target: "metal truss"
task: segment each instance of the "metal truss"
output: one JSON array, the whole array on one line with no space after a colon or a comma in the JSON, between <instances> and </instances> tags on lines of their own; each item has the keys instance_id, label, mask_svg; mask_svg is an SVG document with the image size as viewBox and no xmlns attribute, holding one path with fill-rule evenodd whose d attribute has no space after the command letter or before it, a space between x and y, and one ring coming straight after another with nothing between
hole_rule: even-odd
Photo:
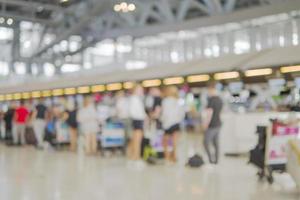
<instances>
[{"instance_id":1,"label":"metal truss","mask_svg":"<svg viewBox=\"0 0 300 200\"><path fill-rule=\"evenodd\" d=\"M41 33L39 44L30 58L21 58L17 52L20 45L15 41L16 45L13 46L13 59L18 60L26 60L34 63L37 59L39 62L52 60L53 64L56 59L63 59L64 56L73 55L82 51L86 48L107 37L115 38L123 34L122 30L126 30L131 29L132 32L151 26L177 24L191 19L195 19L200 17L217 16L254 6L274 4L280 2L287 2L283 0L133 0L127 1L135 4L137 8L135 12L118 13L113 10L114 5L121 2L118 0L84 0L66 7L53 3L45 3L41 0L0 0L1 9L0 12L0 17L10 17L18 21L25 20L41 24L45 27ZM78 35L82 37L81 47L75 51L68 51L57 53L50 51L53 47L62 41L67 40L74 35ZM44 44L44 36L48 33L56 34L56 38L49 44ZM16 33L14 37L19 37Z\"/></svg>"}]
</instances>

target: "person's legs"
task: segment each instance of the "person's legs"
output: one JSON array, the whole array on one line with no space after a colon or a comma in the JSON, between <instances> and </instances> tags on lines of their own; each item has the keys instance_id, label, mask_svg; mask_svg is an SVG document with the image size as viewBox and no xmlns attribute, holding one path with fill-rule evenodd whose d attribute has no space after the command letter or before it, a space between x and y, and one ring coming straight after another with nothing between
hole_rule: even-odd
<instances>
[{"instance_id":1,"label":"person's legs","mask_svg":"<svg viewBox=\"0 0 300 200\"><path fill-rule=\"evenodd\" d=\"M21 124L23 125L19 125L19 131L20 137L21 145L25 145L26 144L25 135L26 128L25 124Z\"/></svg>"},{"instance_id":2,"label":"person's legs","mask_svg":"<svg viewBox=\"0 0 300 200\"><path fill-rule=\"evenodd\" d=\"M133 138L132 136L127 145L127 155L128 159L133 160L134 159L133 150Z\"/></svg>"},{"instance_id":3,"label":"person's legs","mask_svg":"<svg viewBox=\"0 0 300 200\"><path fill-rule=\"evenodd\" d=\"M85 144L86 154L89 154L87 155L91 154L91 134L89 133L85 133Z\"/></svg>"},{"instance_id":4,"label":"person's legs","mask_svg":"<svg viewBox=\"0 0 300 200\"><path fill-rule=\"evenodd\" d=\"M163 137L163 142L164 156L166 161L170 161L171 159L170 153L168 149L168 144L170 139L170 135L166 133L165 133Z\"/></svg>"},{"instance_id":5,"label":"person's legs","mask_svg":"<svg viewBox=\"0 0 300 200\"><path fill-rule=\"evenodd\" d=\"M206 130L204 137L204 145L208 158L210 163L213 163L212 155L210 149L210 145L212 142L212 132L210 128Z\"/></svg>"},{"instance_id":6,"label":"person's legs","mask_svg":"<svg viewBox=\"0 0 300 200\"><path fill-rule=\"evenodd\" d=\"M141 153L140 155L141 149L141 144L143 136L143 134L142 130L136 129L135 131L134 129L133 136L133 160L140 160L141 158Z\"/></svg>"},{"instance_id":7,"label":"person's legs","mask_svg":"<svg viewBox=\"0 0 300 200\"><path fill-rule=\"evenodd\" d=\"M218 128L217 128L214 130L213 137L212 141L215 152L214 161L212 161L216 164L218 163L219 159L219 133L220 129Z\"/></svg>"},{"instance_id":8,"label":"person's legs","mask_svg":"<svg viewBox=\"0 0 300 200\"><path fill-rule=\"evenodd\" d=\"M172 136L172 146L173 144L172 148L173 147L171 155L171 159L173 162L177 162L177 158L176 154L177 150L178 138L179 136L178 131L175 131Z\"/></svg>"},{"instance_id":9,"label":"person's legs","mask_svg":"<svg viewBox=\"0 0 300 200\"><path fill-rule=\"evenodd\" d=\"M97 135L98 134L95 133L91 134L91 150L93 154L96 154L97 152Z\"/></svg>"},{"instance_id":10,"label":"person's legs","mask_svg":"<svg viewBox=\"0 0 300 200\"><path fill-rule=\"evenodd\" d=\"M14 124L13 126L13 130L12 134L13 138L13 144L17 145L18 143L18 124Z\"/></svg>"},{"instance_id":11,"label":"person's legs","mask_svg":"<svg viewBox=\"0 0 300 200\"><path fill-rule=\"evenodd\" d=\"M69 129L70 137L70 151L71 151L75 152L77 147L77 129L75 128L70 127Z\"/></svg>"},{"instance_id":12,"label":"person's legs","mask_svg":"<svg viewBox=\"0 0 300 200\"><path fill-rule=\"evenodd\" d=\"M44 138L45 124L44 120L38 119L33 123L33 125L35 136L37 140L37 145L38 147L42 147L43 145Z\"/></svg>"}]
</instances>

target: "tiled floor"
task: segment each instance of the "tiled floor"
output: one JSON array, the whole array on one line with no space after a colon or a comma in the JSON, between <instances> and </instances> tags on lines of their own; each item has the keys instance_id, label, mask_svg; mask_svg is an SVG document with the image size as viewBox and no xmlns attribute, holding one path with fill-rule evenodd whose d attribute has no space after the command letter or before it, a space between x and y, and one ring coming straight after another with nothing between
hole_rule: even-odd
<instances>
[{"instance_id":1,"label":"tiled floor","mask_svg":"<svg viewBox=\"0 0 300 200\"><path fill-rule=\"evenodd\" d=\"M246 164L246 159L236 158L223 158L221 164L214 168L206 165L200 169L189 169L184 167L182 161L176 166L147 166L143 171L137 171L126 167L126 160L121 157L106 158L96 157L86 157L81 154L78 155L66 152L37 151L31 147L21 148L17 148L7 147L1 144L0 147L0 200L100 200L161 200L165 199L176 200L266 200L295 200L300 199L289 176L285 175L276 175L276 182L271 186L265 183L261 183L257 182L255 168Z\"/></svg>"}]
</instances>

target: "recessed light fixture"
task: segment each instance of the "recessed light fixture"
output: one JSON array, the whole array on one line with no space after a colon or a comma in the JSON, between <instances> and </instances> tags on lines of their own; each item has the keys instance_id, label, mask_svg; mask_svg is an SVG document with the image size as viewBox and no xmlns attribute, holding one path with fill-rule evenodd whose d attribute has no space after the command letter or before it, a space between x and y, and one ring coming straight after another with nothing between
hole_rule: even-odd
<instances>
[{"instance_id":1,"label":"recessed light fixture","mask_svg":"<svg viewBox=\"0 0 300 200\"><path fill-rule=\"evenodd\" d=\"M8 26L9 25L11 25L15 22L14 21L12 18L8 18L6 22Z\"/></svg>"},{"instance_id":2,"label":"recessed light fixture","mask_svg":"<svg viewBox=\"0 0 300 200\"><path fill-rule=\"evenodd\" d=\"M136 8L135 4L132 3L128 5L128 10L130 11L134 11Z\"/></svg>"},{"instance_id":3,"label":"recessed light fixture","mask_svg":"<svg viewBox=\"0 0 300 200\"><path fill-rule=\"evenodd\" d=\"M117 12L124 12L122 13L132 12L136 10L136 5L132 3L122 2L119 4L115 4L114 7L114 11Z\"/></svg>"},{"instance_id":4,"label":"recessed light fixture","mask_svg":"<svg viewBox=\"0 0 300 200\"><path fill-rule=\"evenodd\" d=\"M114 4L114 11L116 12L120 12L121 11L121 7L120 4L116 4L115 6Z\"/></svg>"},{"instance_id":5,"label":"recessed light fixture","mask_svg":"<svg viewBox=\"0 0 300 200\"><path fill-rule=\"evenodd\" d=\"M0 18L0 24L6 23L5 22L5 18L1 17Z\"/></svg>"}]
</instances>

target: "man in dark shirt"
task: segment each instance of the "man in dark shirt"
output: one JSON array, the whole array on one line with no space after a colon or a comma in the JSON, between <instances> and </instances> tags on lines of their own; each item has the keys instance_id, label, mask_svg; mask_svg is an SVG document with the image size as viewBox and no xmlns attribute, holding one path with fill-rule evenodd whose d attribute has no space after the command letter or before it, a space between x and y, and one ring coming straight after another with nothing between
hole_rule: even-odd
<instances>
[{"instance_id":1,"label":"man in dark shirt","mask_svg":"<svg viewBox=\"0 0 300 200\"><path fill-rule=\"evenodd\" d=\"M206 116L206 120L204 124L205 133L204 142L205 149L207 153L209 160L209 162L213 164L217 164L219 159L219 136L221 125L222 125L220 117L223 105L223 103L221 99L217 94L216 88L216 84L211 82L208 86L208 94L209 96L208 103L207 107L205 111ZM211 149L210 150L211 143L214 149L214 154L212 154Z\"/></svg>"},{"instance_id":2,"label":"man in dark shirt","mask_svg":"<svg viewBox=\"0 0 300 200\"><path fill-rule=\"evenodd\" d=\"M44 104L44 100L43 99L39 99L39 102L36 106L33 115L34 122L33 125L35 136L37 140L37 147L39 148L43 148L43 144L45 131L46 123L47 112L47 108Z\"/></svg>"},{"instance_id":3,"label":"man in dark shirt","mask_svg":"<svg viewBox=\"0 0 300 200\"><path fill-rule=\"evenodd\" d=\"M5 129L5 139L9 141L12 140L12 136L13 124L14 115L16 107L15 103L11 103L10 107L9 108L5 114L4 113Z\"/></svg>"}]
</instances>

